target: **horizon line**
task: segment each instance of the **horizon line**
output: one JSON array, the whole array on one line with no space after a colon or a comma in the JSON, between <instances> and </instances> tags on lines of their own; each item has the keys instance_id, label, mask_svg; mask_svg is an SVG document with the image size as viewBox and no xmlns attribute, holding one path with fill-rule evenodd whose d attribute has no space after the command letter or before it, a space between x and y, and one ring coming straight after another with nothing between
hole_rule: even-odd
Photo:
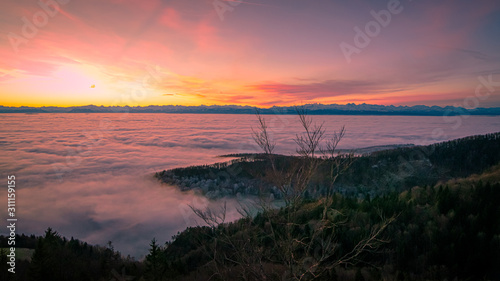
<instances>
[{"instance_id":1,"label":"horizon line","mask_svg":"<svg viewBox=\"0 0 500 281\"><path fill-rule=\"evenodd\" d=\"M356 106L365 105L369 106L390 107L398 107L396 108L406 107L410 108L415 107L441 108L443 109L451 107L452 108L461 108L469 111L479 109L495 109L500 108L500 106L467 108L461 106L449 105L442 106L436 105L427 105L423 104L413 105L385 105L365 103L349 103L343 104L333 103L329 104L323 103L306 103L308 104L292 105L273 105L268 107L252 105L228 104L214 104L206 105L208 104L191 105L169 104L160 105L156 104L144 105L137 105L133 106L129 105L98 105L94 104L78 105L61 106L53 105L33 106L25 105L16 106L0 105L0 107L13 108L42 108L46 107L61 108L84 107L94 106L95 107L124 107L145 108L154 106L163 107L167 106L186 107L223 107L227 106L246 107L262 109L269 109L275 107L285 108L300 107L304 107L314 105L330 106L334 105L339 106Z\"/></svg>"}]
</instances>

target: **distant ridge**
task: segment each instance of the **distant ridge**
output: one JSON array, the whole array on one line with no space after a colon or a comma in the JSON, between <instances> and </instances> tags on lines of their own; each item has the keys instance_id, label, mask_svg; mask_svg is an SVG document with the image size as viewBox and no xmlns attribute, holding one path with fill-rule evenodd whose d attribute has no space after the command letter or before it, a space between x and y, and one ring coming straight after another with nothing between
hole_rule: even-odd
<instances>
[{"instance_id":1,"label":"distant ridge","mask_svg":"<svg viewBox=\"0 0 500 281\"><path fill-rule=\"evenodd\" d=\"M67 112L68 113L97 113L91 109L83 108L74 108Z\"/></svg>"},{"instance_id":2,"label":"distant ridge","mask_svg":"<svg viewBox=\"0 0 500 281\"><path fill-rule=\"evenodd\" d=\"M88 105L86 106L62 107L12 107L0 106L0 113L125 113L180 113L203 114L253 114L257 108L263 114L295 114L295 106L274 106L270 108L260 108L251 106L229 105L207 105L193 106L167 105L160 106L154 105L141 107L119 106L102 106ZM331 104L309 104L305 105L309 114L316 115L396 115L419 116L440 116L445 115L449 116L460 115L500 115L500 107L468 109L461 107L446 106L446 107L420 105L412 106L391 106L364 104L354 104L350 103L345 105Z\"/></svg>"}]
</instances>

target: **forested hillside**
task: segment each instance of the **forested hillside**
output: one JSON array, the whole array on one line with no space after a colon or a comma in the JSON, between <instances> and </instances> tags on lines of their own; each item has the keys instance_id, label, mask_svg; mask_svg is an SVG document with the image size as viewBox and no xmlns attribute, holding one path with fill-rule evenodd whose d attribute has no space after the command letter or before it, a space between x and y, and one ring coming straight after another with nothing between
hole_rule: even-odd
<instances>
[{"instance_id":1,"label":"forested hillside","mask_svg":"<svg viewBox=\"0 0 500 281\"><path fill-rule=\"evenodd\" d=\"M367 155L354 157L351 166L346 171L339 175L335 185L336 192L346 195L362 196L367 193L372 196L381 195L393 191L403 191L418 185L431 185L457 177L466 177L475 173L480 173L486 169L500 162L500 133L473 136L426 146L407 147L377 152ZM249 194L253 195L272 194L274 198L278 198L282 195L269 179L270 160L265 154L234 154L227 157L238 157L232 161L207 165L173 169L157 173L156 177L166 183L177 186L183 190L197 190L211 198ZM304 195L313 198L317 198L324 194L329 184L328 170L334 160L327 159L318 166L309 184L308 192ZM286 170L295 165L300 159L294 156L274 155L274 160L281 170Z\"/></svg>"},{"instance_id":2,"label":"forested hillside","mask_svg":"<svg viewBox=\"0 0 500 281\"><path fill-rule=\"evenodd\" d=\"M380 197L360 199L335 195L326 220L322 218L323 200L306 200L294 211L289 209L267 210L253 218L247 217L232 223L223 223L209 227L190 228L174 237L158 254L164 262L162 268L168 276L178 276L179 280L207 280L208 276L216 274L215 280L262 280L263 275L270 280L282 280L303 275L303 280L447 280L498 280L500 276L500 225L500 167L497 166L489 172L463 180L456 180L435 186L415 187L401 193L392 192ZM292 229L285 226L290 212L295 212ZM288 249L283 243L288 241L292 243Z\"/></svg>"},{"instance_id":3,"label":"forested hillside","mask_svg":"<svg viewBox=\"0 0 500 281\"><path fill-rule=\"evenodd\" d=\"M0 265L0 272L1 280L27 280L54 281L59 280L63 281L68 280L109 280L117 276L121 276L122 272L134 276L141 276L144 271L144 266L142 262L139 262L129 257L122 257L120 253L114 250L111 241L106 247L102 246L91 245L77 239L63 237L49 227L43 236L37 237L34 235L27 236L23 234L16 236L16 243L15 247L17 252L21 250L28 249L35 250L31 257L21 257L17 254L15 274L8 272L7 253L4 249L1 250ZM6 236L0 236L0 245L4 248L9 248Z\"/></svg>"}]
</instances>

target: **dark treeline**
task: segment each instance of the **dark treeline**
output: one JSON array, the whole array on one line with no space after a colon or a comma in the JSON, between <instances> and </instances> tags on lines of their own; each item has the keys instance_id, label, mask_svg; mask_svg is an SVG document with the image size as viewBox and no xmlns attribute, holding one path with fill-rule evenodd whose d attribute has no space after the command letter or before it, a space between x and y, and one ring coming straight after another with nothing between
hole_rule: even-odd
<instances>
[{"instance_id":1,"label":"dark treeline","mask_svg":"<svg viewBox=\"0 0 500 281\"><path fill-rule=\"evenodd\" d=\"M32 249L34 252L31 258L16 260L15 275L7 271L8 266L7 261L7 252L2 250L1 262L0 267L2 280L79 280L109 280L117 276L121 276L125 273L132 276L142 276L144 269L143 264L134 260L130 257L124 258L117 252L115 252L110 241L107 247L90 245L77 239L61 237L57 232L50 228L46 231L44 236L37 237L34 235L28 236L24 235L16 235L16 249ZM6 248L12 247L7 245L7 237L0 236L1 247Z\"/></svg>"},{"instance_id":2,"label":"dark treeline","mask_svg":"<svg viewBox=\"0 0 500 281\"><path fill-rule=\"evenodd\" d=\"M500 132L492 134L473 136L426 146L408 147L391 150L376 152L370 155L357 158L349 169L338 179L337 186L355 187L364 191L402 191L417 185L433 185L439 182L459 177L466 177L475 173L481 173L486 169L500 162Z\"/></svg>"},{"instance_id":3,"label":"dark treeline","mask_svg":"<svg viewBox=\"0 0 500 281\"><path fill-rule=\"evenodd\" d=\"M458 177L466 177L475 173L480 173L486 169L500 162L500 133L473 136L426 146L406 147L377 152L367 155L356 157L349 169L338 177L335 187L337 192L345 195L356 196L368 193L372 196L381 195L392 191L400 192L415 186L432 185ZM174 169L157 173L156 177L165 182L179 186L182 190L199 189L203 194L218 195L209 197L221 197L238 193L245 194L260 195L271 192L275 198L280 196L279 192L271 184L266 173L271 165L265 154L236 154L227 156L241 157L228 162ZM329 163L326 159L317 169L316 174L310 182L308 191L305 195L314 198L318 198L323 195L329 183L328 172ZM283 170L287 170L301 160L294 156L275 155L276 164Z\"/></svg>"}]
</instances>

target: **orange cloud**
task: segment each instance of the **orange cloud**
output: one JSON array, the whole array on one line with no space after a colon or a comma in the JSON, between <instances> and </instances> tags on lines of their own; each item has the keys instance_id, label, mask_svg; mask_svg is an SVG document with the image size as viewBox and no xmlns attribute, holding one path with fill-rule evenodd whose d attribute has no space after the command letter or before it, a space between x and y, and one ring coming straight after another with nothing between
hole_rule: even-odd
<instances>
[{"instance_id":1,"label":"orange cloud","mask_svg":"<svg viewBox=\"0 0 500 281\"><path fill-rule=\"evenodd\" d=\"M364 1L357 3L312 3L291 5L283 0L277 0L272 8L244 3L235 7L225 21L221 21L210 2L194 3L182 0L162 1L104 0L99 2L87 1L71 1L64 5L35 36L19 46L19 54L14 53L9 40L0 41L0 97L3 103L18 104L28 101L40 104L112 104L115 100L132 105L166 104L175 102L181 104L211 104L288 105L300 102L339 102L354 100L382 103L418 102L427 103L441 103L441 99L455 102L456 96L447 93L460 93L475 87L477 75L498 74L500 61L496 55L496 39L488 31L496 30L497 22L491 19L500 9L500 4L495 2L467 3L421 1L408 3L401 15L393 18L391 23L349 65L337 47L343 40L352 40L352 26L363 26L374 4ZM3 16L0 26L3 30L20 34L23 27L22 17L31 18L41 7L27 0L5 2ZM96 87L90 94L55 83L62 71L67 71L77 85L86 84L86 80L95 80ZM159 66L165 76L145 86L141 82L151 69ZM136 87L145 87L146 96L141 101L126 101ZM436 93L439 99L425 93Z\"/></svg>"}]
</instances>

